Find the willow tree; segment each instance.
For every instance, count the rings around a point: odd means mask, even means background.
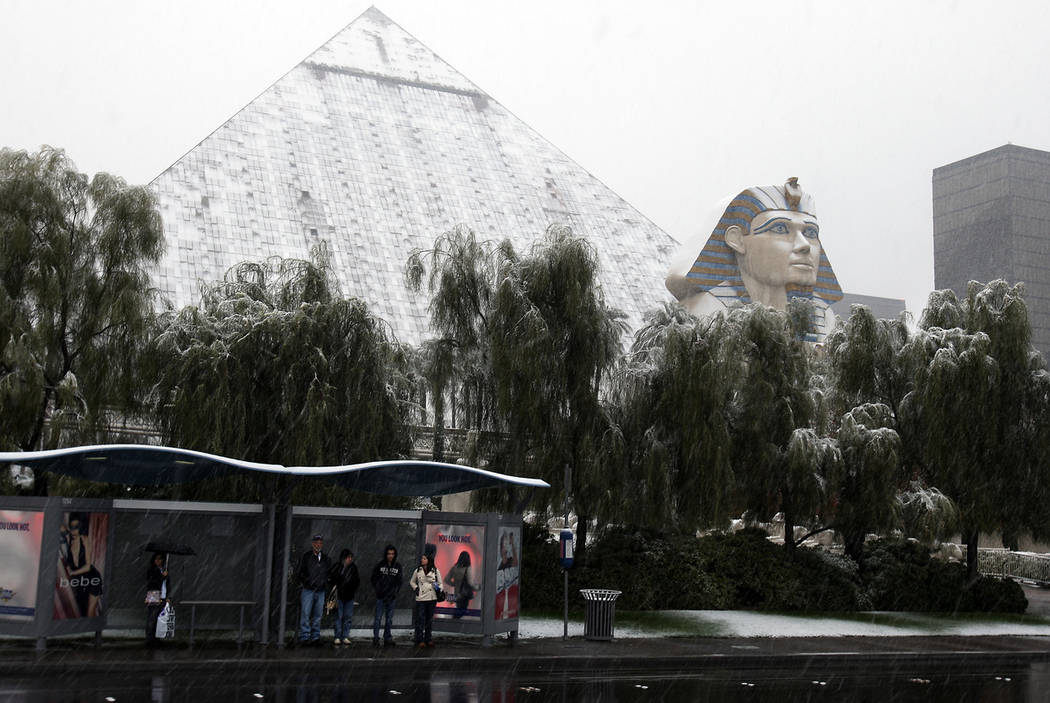
[[[597,251],[565,226],[552,226],[524,258],[506,260],[493,300],[489,331],[492,379],[497,417],[508,438],[500,459],[510,471],[537,475],[571,492],[580,527],[580,545],[585,544],[587,523],[602,499],[606,483],[597,460],[598,444],[606,426],[598,396],[619,356],[623,314],[607,305],[600,284]],[[564,486],[565,465],[572,466],[572,486]],[[542,499],[558,507],[562,502],[555,493]]]
[[[418,370],[426,385],[427,394],[433,404],[433,437],[432,460],[439,462],[445,462],[445,435],[446,423],[445,402],[446,390],[455,375],[454,356],[454,346],[446,339],[431,339],[423,342],[417,350],[415,357]]]
[[[798,322],[810,320],[809,314],[786,314],[761,305],[752,305],[729,312],[736,329],[735,356],[740,369],[740,380],[731,415],[734,467],[744,504],[753,516],[764,520],[779,510],[784,517],[785,547],[789,552],[795,548],[794,528],[810,521],[825,510],[829,498],[826,476],[840,458],[833,440],[816,431],[817,407],[810,367],[810,349],[803,340],[807,330],[799,327]],[[805,303],[793,301],[794,309]]]
[[[636,333],[632,346],[618,366],[609,397],[610,428],[603,436],[601,459],[607,473],[603,482],[611,494],[600,517],[612,522],[623,522],[628,515],[631,523],[660,529],[689,532],[725,522],[730,516],[735,479],[732,461],[729,413],[737,387],[740,366],[735,361],[729,320],[724,315],[699,320],[678,304],[669,304],[648,314],[645,325]]]
[[[205,287],[200,305],[166,313],[152,347],[153,409],[166,443],[253,461],[289,465],[332,465],[406,456],[411,445],[401,393],[403,361],[400,348],[382,321],[371,315],[362,301],[338,296],[323,256],[314,261],[283,259],[243,263],[230,269],[224,281]],[[254,484],[246,481],[244,489],[254,491]]]
[[[1000,530],[1007,534],[1024,529],[1039,537],[1050,532],[1046,521],[1047,483],[1047,400],[1050,395],[1050,380],[1040,355],[1032,347],[1023,287],[998,280],[984,286],[971,281],[965,298],[960,301],[951,290],[932,293],[920,324],[924,335],[912,343],[923,360],[915,379],[915,402],[925,430],[925,461],[930,481],[955,502],[967,549],[967,564],[970,577],[977,574],[977,552],[980,533]]]
[[[829,336],[826,343],[835,407],[840,415],[849,412],[852,408],[868,404],[880,404],[889,410],[885,426],[896,431],[900,440],[900,459],[902,470],[915,480],[923,474],[923,436],[921,419],[914,414],[914,380],[917,369],[923,362],[922,357],[910,343],[916,335],[909,328],[906,316],[892,320],[875,318],[867,306],[853,306],[849,319]]]
[[[413,251],[407,262],[405,274],[406,283],[411,290],[428,294],[432,329],[437,337],[426,343],[424,374],[428,380],[435,412],[435,430],[444,425],[444,403],[446,394],[454,404],[453,421],[463,427],[484,430],[492,429],[494,400],[491,385],[491,346],[490,327],[496,286],[505,264],[517,259],[509,242],[498,243],[479,239],[467,226],[459,225],[437,237],[431,249]],[[434,450],[439,451],[437,437]]]
[[[148,272],[158,261],[164,250],[162,226],[153,196],[147,188],[129,185],[120,178],[102,172],[88,179],[61,150],[45,147],[35,154],[5,149],[0,152],[0,444],[26,451],[58,446],[60,442],[96,439],[105,429],[104,409],[125,410],[134,404],[136,356],[141,349],[151,317],[152,301]],[[38,474],[33,482],[36,494],[47,493],[46,475]]]
[[[586,519],[601,481],[591,481],[598,428],[603,426],[597,392],[617,356],[621,332],[620,315],[606,306],[598,281],[598,265],[595,250],[565,227],[552,226],[526,256],[519,256],[508,242],[480,241],[469,228],[459,226],[437,238],[432,249],[413,252],[407,264],[406,279],[412,289],[430,293],[431,326],[438,337],[427,346],[439,345],[444,355],[431,377],[443,379],[446,391],[460,408],[461,427],[499,432],[500,442],[487,452],[504,470],[547,477],[553,485],[562,486],[565,465],[574,466],[573,490],[576,507]],[[560,506],[564,490],[541,497],[546,507]],[[508,496],[488,500],[488,504],[508,506]]]
[[[870,532],[897,527],[901,521],[901,504],[898,500],[898,487],[901,483],[900,468],[900,437],[892,427],[892,414],[888,406],[881,404],[864,404],[854,408],[843,417],[835,439],[841,457],[830,477],[829,491],[833,497],[832,504],[828,511],[828,525],[842,535],[846,554],[856,561],[860,561],[866,535]]]

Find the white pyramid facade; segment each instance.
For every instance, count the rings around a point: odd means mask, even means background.
[[[565,223],[592,242],[601,258],[607,302],[627,313],[632,327],[638,326],[645,311],[671,299],[662,282],[677,242],[373,7],[367,11],[154,180],[169,245],[155,280],[163,296],[178,307],[199,301],[199,280],[216,281],[236,262],[273,256],[306,258],[313,244],[326,241],[343,294],[364,298],[374,313],[388,321],[401,341],[416,343],[430,336],[425,297],[406,290],[403,266],[413,248],[429,248],[436,236],[462,222],[487,239],[509,238],[522,253],[553,223]]]

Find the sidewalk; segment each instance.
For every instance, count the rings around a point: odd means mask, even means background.
[[[583,623],[570,620],[568,640],[562,640],[562,620],[551,617],[526,616],[521,619],[519,641],[512,643],[505,637],[497,638],[492,646],[482,647],[479,638],[435,632],[436,648],[421,650],[412,647],[407,631],[399,631],[398,647],[372,648],[369,630],[358,628],[350,646],[294,647],[280,649],[249,644],[239,650],[230,639],[203,640],[191,651],[183,639],[154,650],[144,648],[138,633],[109,633],[98,648],[87,638],[49,640],[47,651],[36,652],[33,639],[0,639],[0,676],[68,674],[116,670],[139,673],[212,670],[246,673],[261,670],[269,672],[335,671],[364,673],[411,669],[415,671],[451,670],[476,672],[505,670],[509,667],[533,672],[565,674],[597,667],[625,671],[679,671],[696,668],[725,667],[766,669],[815,665],[855,667],[867,663],[916,663],[965,666],[972,662],[1013,664],[1050,661],[1050,590],[1027,589],[1031,606],[1026,616],[939,616],[910,613],[859,613],[829,616],[779,614],[745,611],[671,611],[618,613],[614,642],[594,642],[583,639]]]
[[[1025,615],[967,614],[955,616],[900,612],[868,612],[831,615],[809,614],[782,614],[753,611],[666,611],[617,613],[616,634],[617,639],[694,638],[927,637],[932,636],[981,637],[1017,636],[1026,637],[1050,637],[1050,590],[1026,586],[1024,591],[1030,605]],[[526,617],[520,623],[520,635],[524,640],[560,638],[563,632],[563,620],[557,617]],[[569,621],[569,637],[583,637],[583,621]]]
[[[1010,665],[1050,661],[1050,620],[1041,616],[1002,618],[951,618],[902,613],[867,613],[841,617],[796,616],[736,611],[667,611],[656,613],[625,613],[628,625],[617,624],[615,641],[595,643],[582,638],[582,623],[570,623],[570,639],[561,639],[562,623],[550,618],[522,618],[520,639],[514,644],[502,636],[489,647],[481,647],[480,639],[435,633],[435,649],[417,650],[406,635],[399,638],[397,646],[373,648],[369,636],[355,638],[350,646],[294,647],[283,649],[248,644],[240,650],[230,640],[207,640],[190,650],[183,640],[154,650],[146,649],[138,638],[107,637],[97,649],[88,638],[50,640],[46,651],[36,652],[32,640],[0,640],[0,677],[67,675],[112,671],[140,674],[215,671],[246,673],[263,671],[277,675],[308,671],[354,674],[439,671],[477,672],[514,670],[540,674],[570,674],[598,668],[627,672],[675,672],[707,668],[765,669],[818,667],[822,669],[880,664],[963,667],[978,663]]]

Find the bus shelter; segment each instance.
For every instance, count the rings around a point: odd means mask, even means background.
[[[376,598],[368,581],[375,565],[383,559],[387,545],[394,545],[404,572],[404,583],[395,602],[395,626],[410,628],[414,598],[407,581],[423,553],[432,558],[445,583],[443,597],[435,611],[433,630],[479,635],[485,640],[501,632],[516,637],[518,626],[522,518],[519,514],[467,513],[403,510],[368,510],[348,508],[293,506],[283,570],[286,576],[280,602],[284,605],[277,631],[284,632],[297,624],[298,592],[294,571],[302,554],[310,550],[310,537],[316,533],[325,537],[325,547],[334,563],[343,547],[353,551],[362,582],[356,598],[355,630],[370,630]]]
[[[422,553],[430,554],[446,579],[455,572],[468,587],[446,588],[433,629],[479,635],[486,641],[497,633],[517,634],[520,578],[521,515],[196,502],[4,497],[0,499],[0,634],[35,637],[41,649],[52,636],[141,626],[143,578],[150,554],[147,545],[184,544],[192,550],[173,565],[173,602],[200,605],[199,627],[229,627],[233,611],[220,605],[240,605],[241,629],[247,605],[247,626],[259,643],[284,646],[289,625],[298,622],[298,589],[293,570],[313,534],[324,534],[333,563],[344,546],[354,551],[362,579],[356,623],[370,625],[374,598],[368,576],[388,543],[397,545],[406,580],[395,606],[399,628],[411,623],[412,595],[406,581]],[[17,464],[92,480],[134,485],[156,485],[192,481],[238,471],[262,471],[306,479],[328,480],[373,493],[408,496],[437,496],[509,483],[529,490],[549,486],[544,482],[459,465],[412,461],[377,462],[339,467],[286,467],[254,464],[181,449],[135,445],[100,445],[40,452],[0,454],[0,464]],[[180,609],[180,629],[185,630],[189,613]]]

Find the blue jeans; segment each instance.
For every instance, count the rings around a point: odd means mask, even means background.
[[[323,589],[315,590],[303,588],[301,594],[300,641],[318,641],[320,637],[320,626],[323,610],[325,593]]]
[[[378,641],[381,621],[385,613],[385,619],[384,640],[388,641],[392,640],[391,628],[394,611],[394,600],[380,600],[376,601],[373,629],[373,638]]]
[[[337,601],[337,609],[336,618],[334,624],[334,637],[337,639],[349,638],[352,626],[352,617],[354,609],[354,602],[352,599],[344,601],[342,600]]]

